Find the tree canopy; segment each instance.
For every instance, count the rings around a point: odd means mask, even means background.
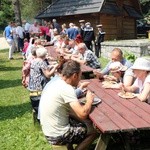
[[[12,1],[10,0],[0,0],[0,25],[1,29],[0,29],[1,31],[4,27],[5,26],[9,23],[7,22],[14,20],[14,14],[12,6]]]

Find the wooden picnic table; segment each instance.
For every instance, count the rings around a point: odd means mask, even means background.
[[[101,133],[96,146],[95,150],[105,150],[109,141],[111,134],[116,133],[122,132],[126,132],[140,130],[149,130],[150,128],[150,105],[144,102],[142,102],[136,98],[130,99],[124,99],[118,96],[119,91],[121,90],[111,89],[104,89],[102,86],[102,82],[97,79],[90,79],[90,84],[88,85],[88,89],[89,89],[95,93],[96,97],[100,98],[102,101],[101,103],[94,107],[92,111],[89,116],[95,126],[99,129],[100,133]],[[126,143],[128,148],[129,149],[130,149],[128,143]]]
[[[47,46],[46,48],[49,56],[56,60],[57,60],[58,55],[59,55],[57,51],[56,51],[54,46]]]
[[[88,79],[93,78],[93,68],[90,67],[86,65],[81,65],[82,76],[84,79]],[[54,46],[50,46],[46,47],[46,48],[48,52],[48,54],[53,60],[57,60],[58,58],[58,56],[59,58],[61,54],[59,54],[56,50]],[[69,58],[64,58],[67,59]]]

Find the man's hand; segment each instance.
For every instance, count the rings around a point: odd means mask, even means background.
[[[104,75],[101,73],[99,69],[95,69],[94,68],[93,73],[96,77],[96,78],[100,79],[103,78]]]

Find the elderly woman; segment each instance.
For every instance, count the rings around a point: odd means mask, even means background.
[[[148,101],[146,102],[150,103],[150,59],[146,58],[137,58],[132,67],[130,68],[132,68],[134,73],[136,77],[136,79],[132,86],[124,86],[124,90],[130,92],[136,92],[137,90],[137,94],[136,94],[138,99],[142,101]]]
[[[58,65],[55,65],[50,69],[48,64],[47,63],[46,59],[47,51],[44,47],[41,47],[36,50],[36,56],[37,56],[31,64],[30,73],[29,82],[29,86],[28,88],[30,92],[30,98],[32,106],[36,113],[38,113],[38,109],[40,97],[41,97],[41,93],[46,84],[49,80],[51,76],[53,76],[56,70]]]

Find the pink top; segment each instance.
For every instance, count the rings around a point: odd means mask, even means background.
[[[47,27],[45,27],[46,35],[50,36],[50,29]]]
[[[26,52],[29,45],[29,43],[27,42],[25,42],[24,45],[22,52]]]

